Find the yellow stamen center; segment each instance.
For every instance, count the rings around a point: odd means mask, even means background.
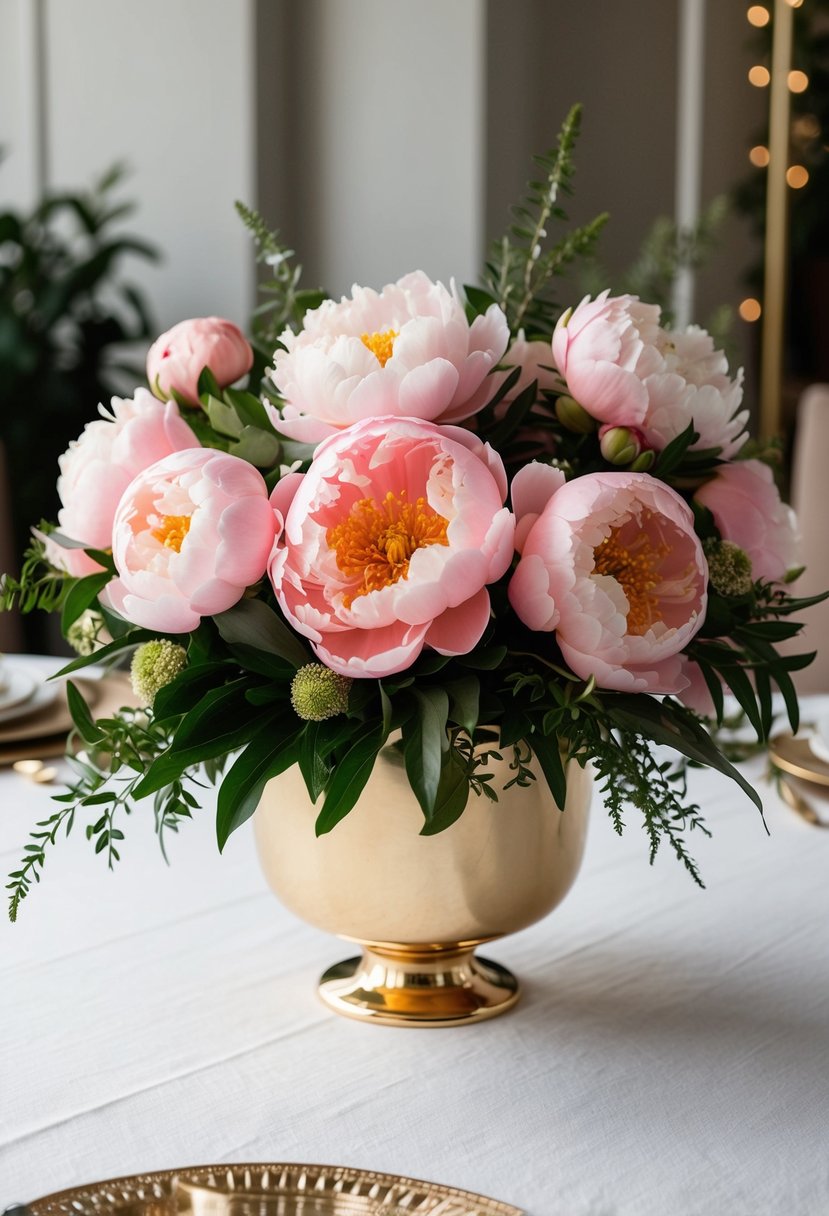
[[[656,622],[662,620],[659,598],[653,593],[663,580],[658,566],[670,550],[665,543],[655,544],[644,531],[639,532],[632,541],[622,541],[619,529],[612,529],[610,533],[594,550],[594,573],[611,576],[619,583],[628,601],[627,633],[641,636]]]
[[[183,516],[163,515],[160,526],[152,530],[152,536],[164,546],[173,549],[176,553],[180,552],[182,544],[189,531],[191,523],[191,516]]]
[[[354,504],[348,517],[340,523],[328,529],[326,539],[329,547],[335,551],[338,568],[349,578],[355,580],[356,586],[342,600],[347,609],[354,599],[397,582],[401,578],[407,578],[411,556],[416,550],[434,544],[448,545],[447,531],[448,520],[432,509],[422,496],[413,503],[407,502],[404,489],[398,496],[389,491],[379,505],[373,498],[364,498]]]
[[[390,329],[382,332],[366,333],[361,334],[361,341],[375,356],[383,368],[393,353],[393,345],[399,331]]]

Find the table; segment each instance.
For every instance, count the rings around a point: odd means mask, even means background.
[[[512,1202],[535,1216],[790,1216],[824,1216],[829,1210],[829,1011],[829,833],[808,826],[764,786],[769,838],[749,801],[724,778],[700,770],[691,784],[715,837],[693,842],[709,889],[701,892],[668,854],[648,868],[645,837],[634,821],[620,840],[596,803],[583,872],[565,903],[543,922],[487,949],[524,980],[525,997],[514,1012],[490,1022],[446,1030],[401,1030],[340,1020],[316,1002],[317,975],[350,948],[295,920],[268,892],[257,866],[249,824],[217,856],[211,802],[173,844],[170,868],[159,857],[147,807],[131,817],[120,872],[110,875],[77,830],[48,860],[44,881],[23,906],[18,924],[0,926],[0,1206],[112,1175],[205,1162],[287,1160],[353,1165],[440,1181]],[[6,770],[0,774],[0,861],[10,870],[33,820],[49,812],[50,791]],[[747,769],[760,782],[764,764],[757,758]]]

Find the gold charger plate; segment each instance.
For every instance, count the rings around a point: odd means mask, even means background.
[[[790,775],[818,785],[829,787],[829,764],[815,755],[811,748],[807,737],[794,736],[789,733],[777,735],[769,743],[769,757],[773,764]]]
[[[66,700],[65,690],[62,686],[57,698],[48,705],[19,722],[0,726],[0,766],[10,765],[24,759],[53,757],[64,754],[67,735],[73,724]],[[137,704],[127,673],[115,672],[94,680],[76,679],[75,683],[84,696],[95,717],[107,717],[123,706]]]
[[[342,1167],[276,1163],[193,1167],[127,1177],[62,1191],[27,1204],[32,1216],[155,1216],[294,1216],[415,1216],[527,1216],[520,1209],[470,1192],[397,1176]]]

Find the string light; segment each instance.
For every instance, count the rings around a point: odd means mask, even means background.
[[[786,173],[786,180],[789,186],[794,189],[798,189],[804,187],[809,180],[809,174],[806,168],[801,165],[794,165],[789,168]]]
[[[747,18],[750,24],[758,28],[763,27],[769,23],[770,19],[770,14],[768,10],[761,5],[753,5],[748,9]]]
[[[768,166],[770,157],[768,148],[762,145],[758,145],[750,149],[749,158],[753,165],[759,168],[764,168]]]
[[[748,72],[748,78],[751,84],[757,87],[764,87],[768,85],[770,81],[770,72],[765,66],[759,65],[753,65]]]
[[[799,70],[793,70],[788,73],[787,81],[789,90],[794,93],[802,93],[808,88],[809,82],[809,78],[807,74]]]
[[[762,313],[762,308],[760,302],[754,298],[746,298],[740,304],[738,310],[740,316],[744,321],[751,322],[756,322],[760,317]]]

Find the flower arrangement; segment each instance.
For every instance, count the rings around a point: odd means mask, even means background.
[[[82,751],[71,758],[77,777],[52,816],[38,826],[9,885],[12,918],[42,868],[47,846],[80,817],[96,851],[117,862],[125,817],[135,805],[152,805],[161,845],[195,811],[203,776],[218,782],[218,846],[254,812],[266,781],[297,764],[318,811],[317,832],[329,832],[355,806],[380,750],[395,737],[428,834],[447,829],[476,798],[499,798],[488,764],[496,752],[510,761],[511,785],[543,779],[563,806],[567,761],[593,764],[617,831],[629,806],[642,814],[653,857],[664,838],[699,882],[684,836],[706,826],[685,793],[685,764],[700,761],[732,776],[759,807],[757,794],[717,747],[710,726],[723,723],[724,690],[733,693],[762,741],[772,726],[772,687],[782,691],[795,730],[798,705],[790,675],[813,656],[779,655],[775,644],[799,632],[790,615],[807,604],[786,589],[797,568],[797,524],[777,492],[770,467],[748,442],[741,382],[705,330],[671,330],[655,305],[606,292],[561,311],[550,287],[559,267],[591,248],[605,216],[551,244],[547,236],[570,178],[578,112],[572,112],[508,234],[494,248],[481,287],[445,287],[418,271],[378,291],[357,287],[339,302],[299,289],[299,268],[255,213],[241,209],[273,274],[253,348],[233,324],[216,318],[184,321],[159,338],[148,354],[147,387],[103,410],[60,460],[58,526],[40,525],[19,580],[4,579],[4,604],[60,610],[63,629],[82,652],[63,671],[131,656],[134,687],[145,706],[97,723],[71,681],[67,693]]]

